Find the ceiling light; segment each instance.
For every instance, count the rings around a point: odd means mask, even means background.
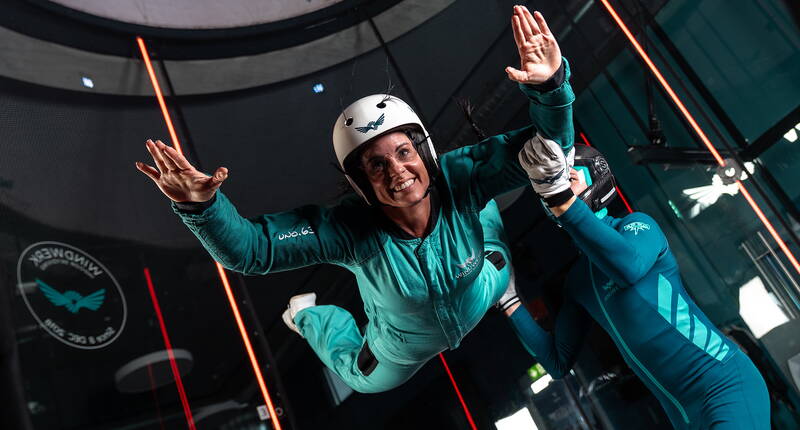
[[[318,83],[312,86],[312,88],[313,92],[318,94],[324,92],[324,86],[322,83]]]
[[[793,143],[794,142],[798,139],[797,128],[793,128],[783,135],[783,136],[786,140]]]
[[[689,211],[689,219],[694,218],[703,210],[717,202],[720,197],[724,194],[733,196],[739,193],[739,189],[736,180],[742,181],[747,179],[750,175],[754,173],[755,167],[754,163],[745,161],[743,169],[736,169],[732,163],[729,167],[719,169],[718,171],[729,176],[724,179],[718,174],[714,174],[710,185],[685,189],[681,192],[690,199],[696,201]]]
[[[736,184],[724,184],[720,176],[716,174],[712,178],[711,185],[685,189],[683,190],[683,194],[696,202],[694,206],[690,209],[689,216],[690,219],[698,215],[701,211],[714,204],[724,193],[732,196],[738,194],[739,190]]]
[[[89,88],[93,88],[94,86],[94,84],[91,78],[87,77],[83,76],[85,77],[82,77],[82,82],[83,86]]]

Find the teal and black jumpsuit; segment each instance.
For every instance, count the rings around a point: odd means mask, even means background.
[[[583,253],[569,271],[564,289],[565,301],[556,318],[554,333],[550,334],[542,330],[522,305],[511,316],[510,322],[526,348],[550,374],[557,378],[566,374],[573,365],[591,320],[597,321],[612,338],[630,367],[659,400],[675,429],[770,429],[769,398],[764,380],[749,358],[721,333],[695,304],[683,287],[677,262],[659,225],[650,216],[637,212],[620,219],[607,216],[599,220],[579,198],[557,219]]]
[[[411,377],[426,361],[447,348],[454,349],[508,287],[510,256],[498,210],[492,198],[530,183],[516,156],[526,140],[538,131],[553,138],[568,149],[573,143],[572,112],[573,92],[568,82],[569,68],[565,59],[555,84],[547,89],[522,87],[530,102],[531,126],[491,137],[477,144],[452,151],[440,157],[441,174],[436,182],[433,228],[424,238],[407,237],[393,228],[380,211],[368,207],[356,198],[347,198],[334,207],[306,206],[294,210],[247,219],[241,217],[223,193],[218,192],[212,203],[199,209],[180,204],[173,205],[175,211],[213,257],[228,269],[247,274],[267,274],[322,263],[334,264],[345,268],[355,275],[369,322],[362,335],[350,313],[339,307],[326,305],[316,306],[299,311],[294,320],[303,336],[324,363],[354,389],[361,392],[380,392],[396,387]]]

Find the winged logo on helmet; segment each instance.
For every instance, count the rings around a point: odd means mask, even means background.
[[[86,308],[95,312],[103,304],[105,297],[105,289],[101,289],[85,297],[78,293],[72,290],[62,293],[50,286],[40,279],[36,279],[39,288],[48,300],[56,306],[65,307],[73,314],[77,313],[82,308]]]
[[[384,124],[385,114],[381,114],[379,118],[374,121],[370,121],[366,126],[362,127],[355,127],[356,130],[360,132],[365,134],[371,130],[377,130],[380,125]]]

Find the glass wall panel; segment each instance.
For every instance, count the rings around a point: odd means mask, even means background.
[[[608,75],[598,75],[576,101],[576,119],[590,140],[607,155],[623,190],[627,193],[635,208],[653,216],[663,228],[676,255],[688,290],[714,323],[735,339],[756,363],[771,387],[779,386],[782,394],[772,401],[775,423],[792,422],[791,410],[798,407],[798,375],[792,374],[789,364],[800,357],[800,345],[790,339],[800,336],[798,274],[735,185],[724,183],[713,162],[698,164],[675,158],[673,162],[633,163],[630,153],[640,145],[649,145],[646,86],[643,63],[626,49],[607,66]],[[800,92],[795,70],[800,70],[798,36],[779,2],[750,2],[735,10],[726,2],[695,2],[670,1],[656,17],[671,41],[734,123],[737,130],[752,143],[797,109]],[[791,125],[784,138],[759,155],[755,164],[747,163],[745,168],[754,173],[752,178],[742,173],[739,178],[796,257],[800,251],[790,232],[800,230],[791,214],[798,206],[797,170],[800,160]],[[718,149],[723,147],[721,139],[731,141],[728,129],[721,137],[713,128],[722,129],[722,120],[709,109],[715,100],[705,99],[674,57],[652,31],[651,55]],[[668,149],[704,148],[664,93],[657,86],[654,92],[654,111],[664,130]],[[778,213],[787,220],[789,230],[779,222]],[[756,191],[759,184],[765,195]]]
[[[759,0],[736,3],[735,8],[730,1],[708,0],[699,2],[690,0],[672,0],[658,13],[657,20],[709,90],[733,120],[748,140],[754,141],[770,126],[796,108],[800,92],[800,82],[797,78],[797,72],[800,68],[800,36],[784,3],[776,0]]]

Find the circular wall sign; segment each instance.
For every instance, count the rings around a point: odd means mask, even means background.
[[[118,282],[103,264],[87,253],[75,247],[60,242],[38,242],[25,249],[19,259],[17,269],[18,286],[20,293],[32,315],[47,332],[58,340],[70,346],[81,349],[98,349],[107,346],[119,337],[125,326],[127,315],[127,307],[123,293]]]

